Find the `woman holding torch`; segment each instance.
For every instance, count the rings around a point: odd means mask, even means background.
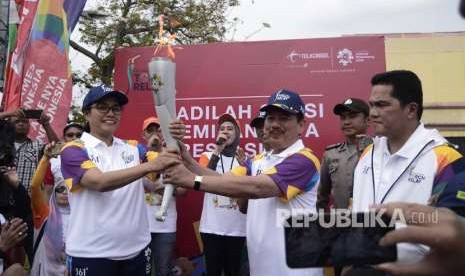
[[[147,154],[136,144],[118,138],[113,135],[119,124],[124,106],[129,101],[124,93],[102,85],[90,89],[83,102],[82,109],[89,127],[89,132],[82,135],[80,140],[66,144],[61,154],[62,163],[61,168],[69,193],[70,214],[66,242],[67,265],[70,276],[143,275],[150,275],[150,235],[147,212],[144,201],[144,190],[141,178],[150,173],[159,173],[162,169],[179,163],[176,155],[165,153],[155,153]],[[178,122],[171,125],[171,134],[176,138],[182,138],[185,131],[184,125]],[[146,163],[147,159],[155,159]]]

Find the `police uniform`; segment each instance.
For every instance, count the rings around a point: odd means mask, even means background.
[[[360,142],[359,145],[351,144],[347,141],[342,143],[334,144],[326,147],[322,162],[320,176],[320,182],[318,194],[318,200],[317,204],[318,208],[323,208],[327,207],[331,197],[333,201],[331,205],[335,208],[349,208],[349,200],[352,194],[353,178],[353,173],[361,152],[373,141],[368,137],[363,137]]]

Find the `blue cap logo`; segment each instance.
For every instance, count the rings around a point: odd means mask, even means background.
[[[295,92],[289,90],[281,89],[273,94],[269,99],[267,105],[261,108],[260,111],[265,111],[272,106],[277,107],[283,110],[291,113],[304,115],[305,111],[305,106],[299,94]]]

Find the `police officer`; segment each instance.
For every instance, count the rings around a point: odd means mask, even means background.
[[[354,98],[350,98],[341,103],[336,105],[333,110],[333,114],[340,116],[340,126],[343,133],[346,138],[346,141],[326,147],[322,162],[320,184],[318,193],[317,206],[319,208],[329,209],[329,207],[340,208],[349,208],[353,181],[353,173],[360,154],[372,142],[371,138],[365,135],[368,123],[369,107],[365,101]]]

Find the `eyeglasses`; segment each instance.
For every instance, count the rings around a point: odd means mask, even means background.
[[[69,132],[64,135],[68,138],[80,138],[82,136],[82,132]]]
[[[99,112],[103,114],[107,114],[110,110],[112,111],[114,115],[120,115],[122,111],[122,107],[119,105],[110,106],[106,104],[96,104],[92,106],[92,107],[96,108]]]
[[[55,186],[55,190],[54,188],[55,193],[64,193],[66,191],[66,187],[64,186],[57,186],[56,188]]]

